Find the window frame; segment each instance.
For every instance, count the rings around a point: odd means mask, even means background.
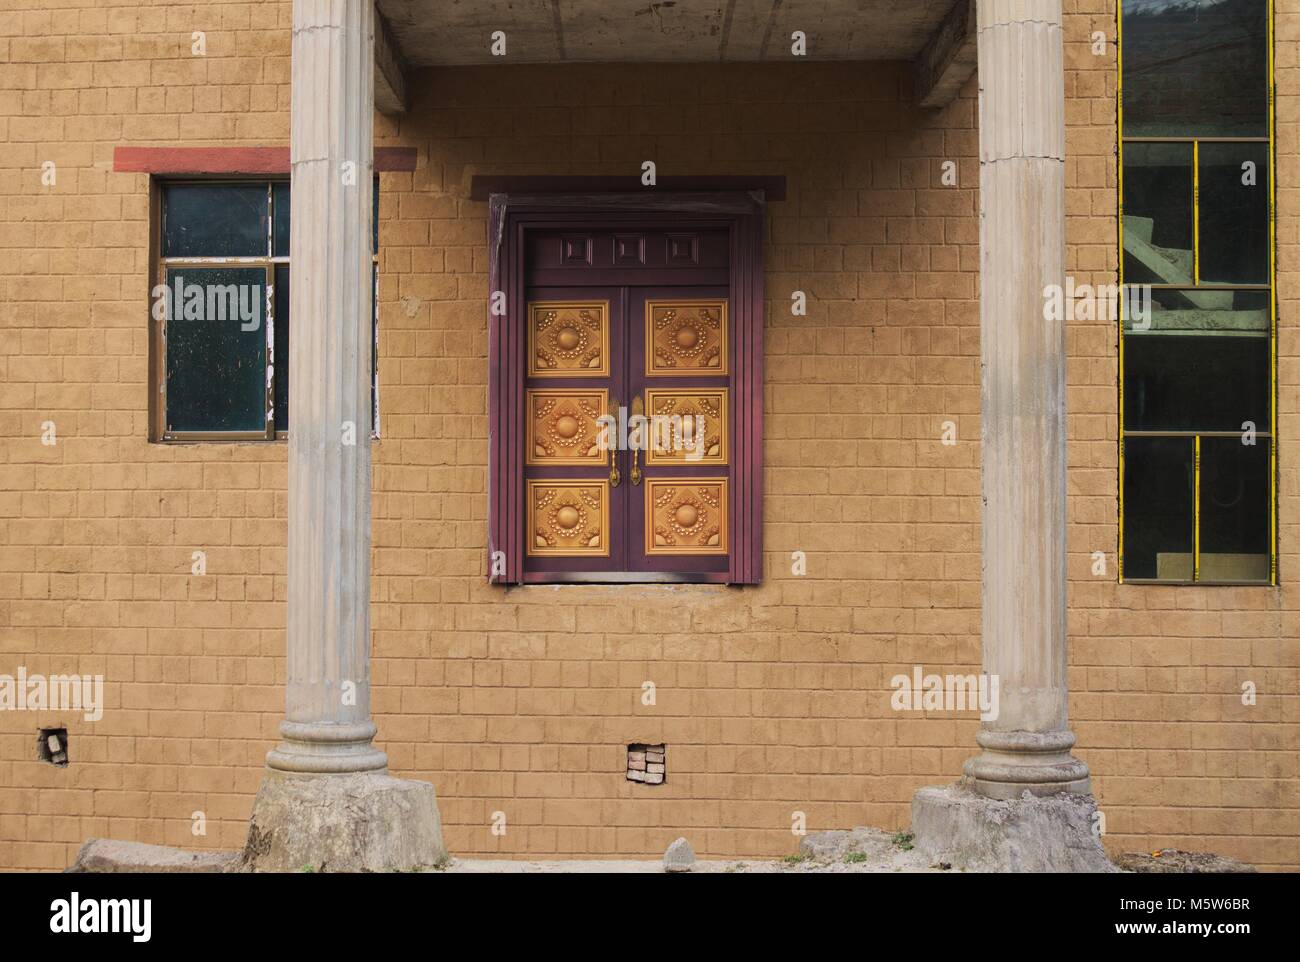
[[[1269,382],[1267,388],[1269,422],[1265,430],[1256,430],[1255,438],[1268,444],[1268,576],[1266,580],[1207,580],[1200,577],[1201,507],[1201,443],[1204,438],[1241,437],[1242,431],[1162,430],[1125,430],[1125,347],[1127,336],[1169,336],[1154,332],[1126,332],[1125,296],[1118,297],[1119,313],[1117,324],[1118,382],[1117,582],[1121,583],[1172,586],[1196,585],[1201,586],[1265,587],[1278,585],[1278,465],[1277,442],[1278,406],[1277,190],[1275,43],[1275,0],[1266,1],[1266,82],[1267,136],[1124,136],[1123,85],[1124,72],[1123,43],[1124,0],[1117,0],[1115,7],[1116,25],[1117,240],[1118,244],[1117,274],[1119,291],[1125,292],[1124,265],[1125,258],[1124,235],[1125,201],[1124,186],[1124,149],[1126,144],[1185,144],[1191,147],[1193,284],[1143,284],[1154,292],[1173,291],[1268,292],[1269,325]],[[1125,444],[1129,438],[1186,439],[1192,446],[1193,481],[1192,530],[1192,575],[1190,579],[1135,578],[1125,576]],[[1265,144],[1268,161],[1267,207],[1268,283],[1202,283],[1200,277],[1200,144]]]
[[[613,224],[613,214],[649,229],[684,229],[686,225],[728,228],[730,238],[729,276],[730,312],[737,365],[732,384],[733,400],[735,485],[726,572],[675,579],[628,573],[600,578],[601,583],[717,583],[737,585],[759,584],[762,576],[763,271],[762,262],[764,191],[679,191],[632,193],[492,193],[489,198],[488,237],[489,436],[487,574],[489,583],[512,585],[536,582],[525,578],[524,411],[525,313],[524,252],[526,231],[575,229],[580,224]],[[505,293],[505,313],[498,317],[492,310],[492,292]],[[590,579],[557,578],[546,583],[590,583]],[[504,564],[493,562],[503,552]]]
[[[221,174],[212,176],[152,176],[150,187],[150,244],[149,325],[150,369],[149,404],[150,441],[154,443],[237,442],[273,442],[287,440],[288,428],[277,430],[273,416],[275,385],[273,378],[266,378],[264,410],[267,415],[265,431],[175,431],[167,429],[167,354],[166,321],[154,318],[152,293],[155,285],[165,285],[168,268],[177,266],[263,269],[265,278],[265,312],[266,364],[275,366],[275,276],[277,266],[292,268],[290,255],[274,255],[274,221],[272,199],[275,185],[292,183],[288,175],[246,174]],[[267,196],[266,254],[252,256],[193,256],[169,257],[164,255],[165,191],[168,186],[195,184],[207,186],[265,184]],[[380,437],[379,399],[379,255],[375,244],[372,253],[373,274],[372,309],[372,412],[371,439]],[[377,195],[380,180],[376,174],[373,185]]]

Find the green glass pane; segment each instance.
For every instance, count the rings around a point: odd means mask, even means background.
[[[1122,38],[1124,136],[1266,136],[1268,132],[1267,0],[1123,0]]]
[[[1269,341],[1264,337],[1167,336],[1155,337],[1127,333],[1124,348],[1124,426],[1126,431],[1239,431],[1247,420],[1259,426],[1268,425]]]
[[[1193,511],[1194,478],[1193,474],[1194,442],[1192,438],[1126,438],[1124,442],[1124,578],[1190,581],[1193,575],[1194,516]]]
[[[1200,250],[1200,283],[1269,283],[1269,237],[1268,206],[1269,188],[1268,145],[1260,143],[1204,143],[1199,146]]]
[[[266,256],[268,249],[268,204],[266,183],[254,184],[168,184],[163,186],[163,255],[170,257]]]
[[[289,257],[290,231],[290,215],[291,211],[290,196],[290,185],[286,182],[273,184],[272,191],[273,219],[273,255],[279,257]]]
[[[274,306],[275,318],[274,341],[274,378],[273,383],[274,423],[277,431],[288,431],[288,414],[290,299],[289,266],[277,264],[274,275]]]
[[[1269,498],[1269,439],[1241,437],[1201,438],[1200,502],[1200,581],[1269,581]]]
[[[166,425],[170,432],[211,431],[264,431],[266,370],[265,275],[263,268],[202,268],[186,266],[167,270],[169,310],[166,325]]]
[[[1124,182],[1123,257],[1124,281],[1129,284],[1193,284],[1193,195],[1192,148],[1190,144],[1126,144],[1124,148]]]
[[[1265,290],[1148,290],[1127,293],[1125,300],[1125,331],[1150,335],[1205,333],[1227,336],[1256,336],[1267,333],[1270,328],[1270,292]]]

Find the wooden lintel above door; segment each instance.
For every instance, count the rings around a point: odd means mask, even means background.
[[[784,175],[733,175],[699,176],[667,175],[658,177],[653,187],[644,186],[639,175],[585,176],[555,175],[474,175],[471,180],[470,200],[486,201],[494,194],[526,195],[556,193],[580,194],[623,193],[642,193],[648,198],[659,192],[741,192],[762,191],[767,202],[777,202],[786,200],[786,179]]]

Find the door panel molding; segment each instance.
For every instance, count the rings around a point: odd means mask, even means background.
[[[528,388],[526,392],[528,416],[527,420],[526,465],[569,465],[608,466],[610,452],[602,449],[598,443],[601,428],[598,419],[609,412],[608,390],[602,389],[550,388]]]
[[[726,554],[729,548],[728,531],[728,478],[676,478],[650,479],[646,481],[645,504],[644,548],[646,556],[669,555],[709,555]]]
[[[655,298],[645,300],[645,377],[726,376],[729,372],[728,316],[726,299]]]
[[[609,483],[604,480],[568,479],[529,479],[528,484],[528,555],[562,557],[608,557],[610,553],[610,508]]]
[[[646,466],[670,465],[705,466],[728,464],[728,443],[730,430],[729,405],[729,388],[647,388],[646,393],[646,411],[651,416],[652,445],[646,453]],[[668,430],[674,435],[671,447],[661,446],[662,435],[655,418],[669,418]],[[702,450],[699,457],[692,461],[688,448],[698,444]],[[693,427],[696,423],[703,425],[702,442]],[[686,424],[689,418],[692,426],[688,431]],[[688,437],[692,444],[685,443]]]
[[[610,306],[607,300],[586,301],[542,301],[528,303],[528,331],[529,377],[608,377],[610,373]]]

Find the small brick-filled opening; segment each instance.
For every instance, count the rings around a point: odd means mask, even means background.
[[[67,730],[63,728],[44,728],[39,730],[38,737],[38,757],[41,761],[61,767],[65,767],[69,764]]]
[[[654,745],[635,743],[628,746],[627,780],[649,784],[663,784],[666,779],[666,749],[664,744]]]

